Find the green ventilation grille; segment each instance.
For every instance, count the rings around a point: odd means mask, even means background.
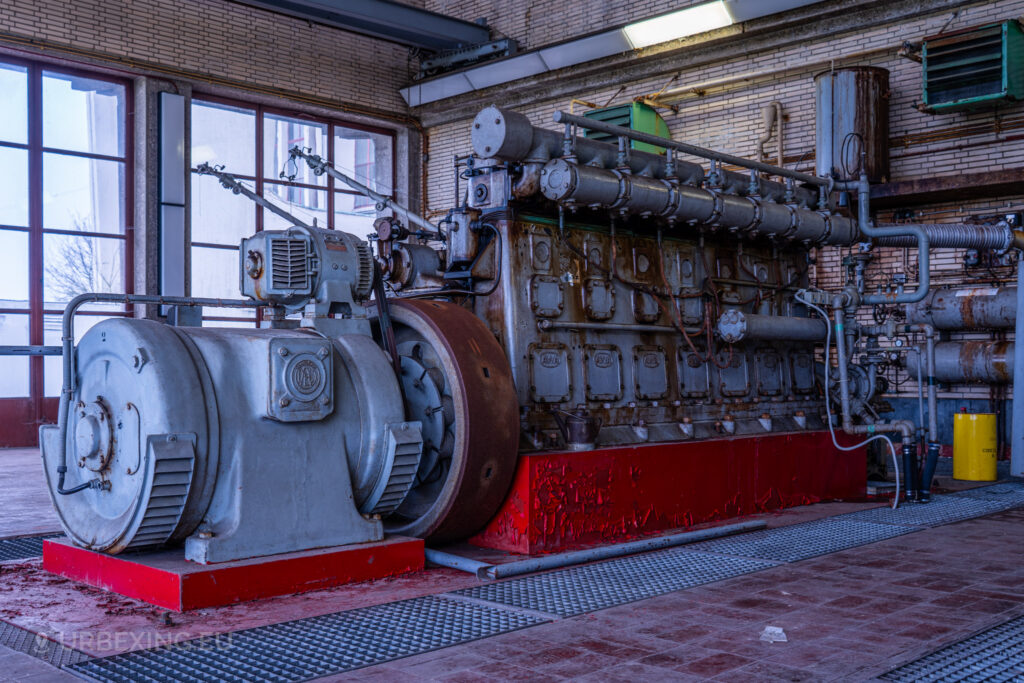
[[[930,113],[940,113],[976,109],[1009,103],[1024,98],[1024,33],[1019,22],[1009,20],[1000,23],[983,26],[925,39],[922,50],[924,93],[923,110]]]

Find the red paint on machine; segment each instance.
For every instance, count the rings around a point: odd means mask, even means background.
[[[176,611],[182,611],[224,605],[256,599],[304,592],[387,577],[419,570],[424,567],[424,544],[421,538],[392,537],[380,542],[327,548],[206,565],[185,561],[181,549],[134,553],[114,556],[77,547],[66,539],[44,540],[43,569],[60,576]]]
[[[595,544],[617,542],[640,536],[711,521],[828,500],[863,497],[866,486],[865,449],[845,453],[834,448],[828,432],[811,432],[693,442],[678,442],[571,452],[539,453],[521,456],[510,493],[496,516],[471,542],[479,546],[525,554],[554,552]]]

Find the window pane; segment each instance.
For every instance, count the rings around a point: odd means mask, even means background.
[[[43,156],[43,228],[57,229],[124,234],[124,163],[49,153]]]
[[[317,227],[327,228],[327,192],[313,189],[267,183],[264,184],[264,197],[271,202],[308,224],[312,225],[315,219]],[[265,230],[275,230],[291,227],[292,223],[281,217],[263,208],[263,226]]]
[[[44,367],[44,395],[48,397],[59,396],[63,380],[62,356],[46,356],[43,361]],[[43,319],[44,329],[44,345],[60,346],[62,342],[62,317],[58,315],[45,315]],[[89,329],[100,322],[109,318],[111,316],[81,315],[76,315],[74,321],[74,336],[76,345]]]
[[[193,242],[201,242],[232,245],[237,246],[242,238],[252,235],[255,231],[255,216],[256,204],[244,196],[235,194],[221,186],[218,180],[211,176],[201,176],[193,173],[191,184],[191,238]],[[248,181],[241,181],[251,187],[252,183]]]
[[[375,203],[362,196],[344,193],[335,193],[334,218],[334,229],[346,231],[361,237],[373,232],[372,224],[378,214],[375,209]]]
[[[125,90],[122,85],[106,81],[44,71],[42,78],[43,112],[43,144],[47,147],[121,157],[125,156],[125,111],[126,103]]]
[[[28,150],[0,147],[0,224],[19,226],[28,226]],[[0,109],[4,98],[0,95]],[[4,116],[0,111],[0,117]]]
[[[230,106],[193,100],[191,108],[191,163],[195,166],[205,162],[225,166],[226,171],[238,175],[255,176],[255,153],[256,121],[254,111]]]
[[[0,397],[6,398],[15,397],[24,397],[29,395],[29,357],[0,356]],[[22,314],[0,314],[0,345],[29,345],[29,316]]]
[[[236,299],[241,298],[239,290],[239,253],[237,249],[226,249],[192,246],[191,251],[191,290],[192,296],[203,298],[225,298]],[[247,318],[254,316],[254,309],[242,308],[214,308],[204,307],[203,316],[222,316],[240,318]]]
[[[310,149],[312,153],[326,158],[326,124],[317,124],[291,118],[268,114],[264,116],[263,167],[264,178],[278,179],[283,170],[288,176],[295,175],[293,182],[325,186],[327,175],[316,176],[305,162],[300,161],[288,163],[290,149],[295,146]]]
[[[28,286],[29,282],[28,267],[28,233],[8,230],[0,230],[0,308],[28,308]]]
[[[123,239],[73,235],[43,234],[44,265],[44,307],[48,309],[63,308],[66,303],[79,294],[87,292],[124,293],[124,243]],[[123,304],[95,303],[83,305],[83,310],[123,310]]]
[[[393,157],[391,136],[335,126],[334,132],[334,163],[335,167],[376,191],[388,195],[392,194]],[[342,189],[341,184],[336,182],[335,189]]]
[[[3,95],[0,99],[0,140],[25,144],[27,140],[27,68],[14,65],[0,63],[0,91]]]

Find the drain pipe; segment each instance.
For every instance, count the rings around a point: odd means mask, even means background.
[[[497,565],[492,565],[438,550],[429,548],[425,550],[425,558],[434,564],[474,574],[481,579],[498,579],[550,569],[558,568],[666,548],[758,530],[766,529],[767,524],[763,519],[745,522],[624,543],[565,553],[545,556]]]

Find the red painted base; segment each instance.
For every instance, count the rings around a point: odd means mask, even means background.
[[[380,542],[320,549],[207,565],[186,561],[180,549],[113,556],[77,547],[65,539],[44,541],[43,566],[48,572],[175,611],[182,611],[314,590],[386,577],[422,569],[424,565],[424,545],[421,539],[393,537]]]
[[[866,451],[840,452],[833,447],[828,432],[812,432],[694,442],[678,442],[585,451],[529,454],[520,458],[511,492],[496,516],[471,542],[479,546],[525,554],[552,552],[593,544],[613,542],[703,522],[832,499],[863,497],[866,489]]]

